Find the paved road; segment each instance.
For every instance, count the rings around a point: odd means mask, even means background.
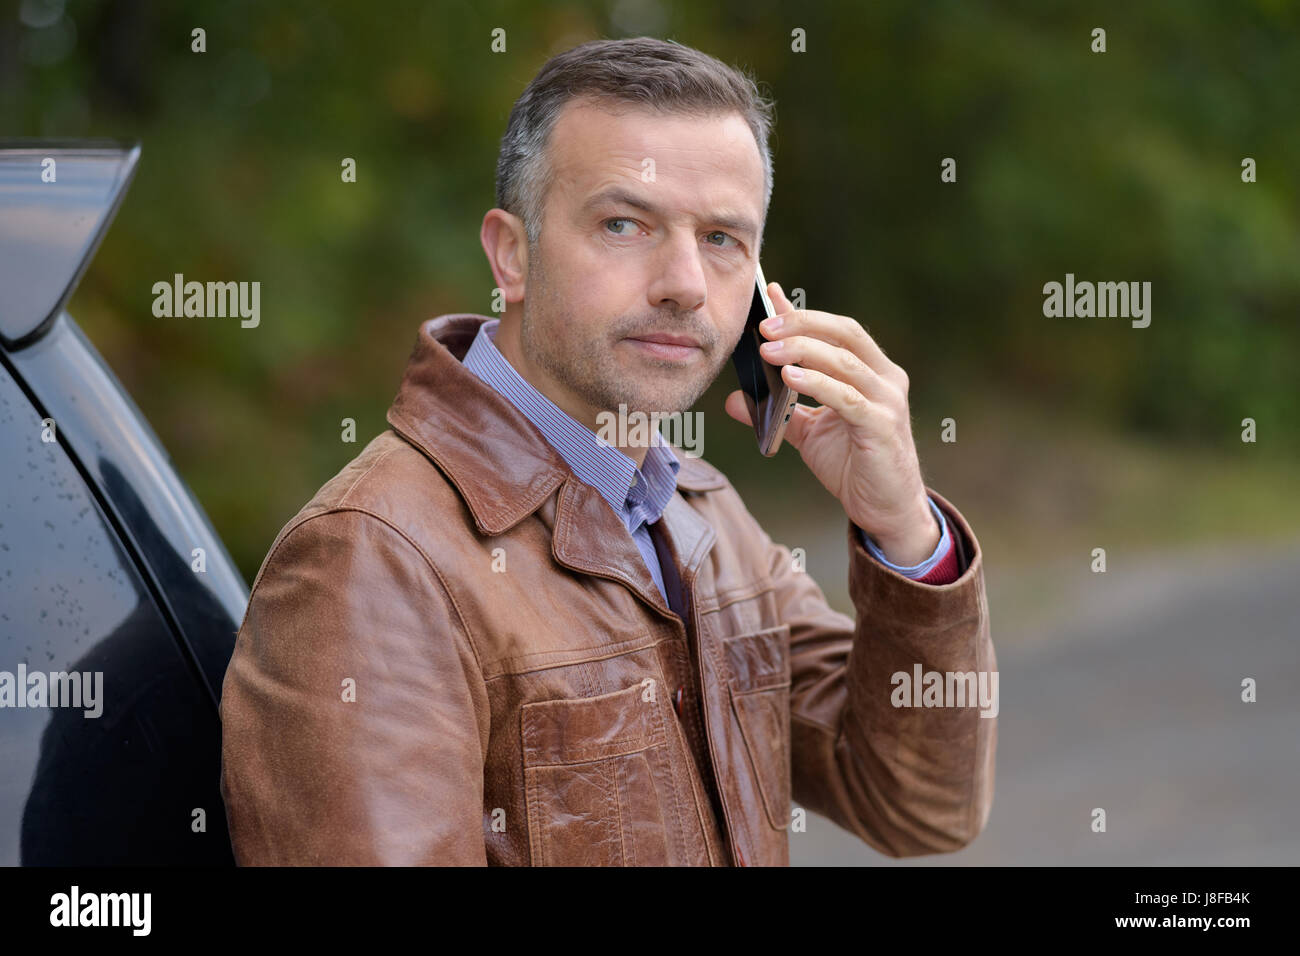
[[[994,562],[986,580],[1001,680],[996,799],[987,826],[975,843],[959,853],[897,861],[882,855],[823,818],[810,815],[807,833],[790,836],[793,865],[1055,865],[1300,865],[1300,563],[1300,541],[1281,546],[1214,547],[1169,554],[1132,555],[1120,569],[1112,552],[1107,574],[1092,574],[1085,561],[1013,572]],[[1091,808],[1107,809],[1107,833],[1090,832]],[[1241,680],[1257,679],[1258,703],[1241,703]]]

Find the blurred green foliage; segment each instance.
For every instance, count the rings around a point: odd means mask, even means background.
[[[911,376],[914,419],[930,433],[972,393],[996,393],[1051,420],[1080,419],[1144,439],[1160,437],[1233,455],[1292,456],[1299,450],[1300,128],[1300,13],[1287,1],[1074,4],[1037,2],[717,3],[460,3],[193,2],[183,5],[22,0],[0,24],[0,134],[140,140],[143,160],[129,196],[69,308],[137,399],[251,582],[277,529],[380,429],[421,320],[450,311],[488,312],[493,281],[477,239],[483,213],[492,206],[496,152],[512,102],[548,55],[597,36],[668,36],[751,70],[777,100],[776,186],[763,248],[767,277],[806,291],[808,306],[856,316]],[[237,320],[154,318],[151,286],[179,272],[192,279],[261,281],[261,326],[242,330]],[[1126,319],[1045,319],[1042,286],[1071,272],[1080,280],[1153,282],[1151,327],[1133,330]],[[752,437],[720,411],[729,377],[700,402],[710,417],[706,453],[725,470],[753,460]],[[1241,445],[1241,418],[1257,419],[1260,445]],[[799,464],[785,451],[766,473],[779,480]],[[958,159],[958,182],[940,183],[942,158]],[[342,157],[357,159],[358,182],[340,183]],[[340,442],[342,418],[357,419],[357,445]],[[1107,53],[1090,52],[1092,28],[1107,29]],[[192,28],[207,30],[207,53],[190,52]],[[1258,183],[1240,181],[1244,156],[1257,160]],[[807,31],[807,53],[791,53],[792,29]],[[491,30],[507,30],[507,52],[491,52]]]

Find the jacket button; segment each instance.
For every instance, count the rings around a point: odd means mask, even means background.
[[[679,718],[682,716],[682,704],[684,692],[684,686],[679,686],[674,693],[673,700],[674,708]]]

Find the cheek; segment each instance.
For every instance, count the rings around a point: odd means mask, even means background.
[[[739,324],[733,325],[729,327],[722,337],[721,346],[730,354],[740,341],[746,330],[746,321],[742,320]]]

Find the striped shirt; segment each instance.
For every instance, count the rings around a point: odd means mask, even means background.
[[[642,466],[638,468],[632,459],[615,447],[602,443],[591,429],[579,423],[526,381],[500,352],[493,341],[500,320],[484,322],[464,358],[463,365],[510,401],[543,435],[581,480],[594,487],[620,518],[636,544],[665,602],[670,603],[663,581],[662,570],[648,526],[656,522],[676,491],[676,475],[682,463],[658,431],[654,432]]]

